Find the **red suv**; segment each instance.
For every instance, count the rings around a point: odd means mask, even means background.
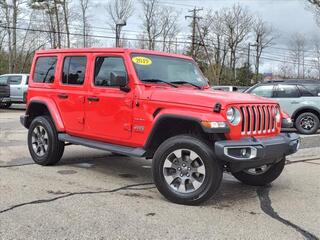
[[[159,191],[168,199],[177,203],[193,205],[201,203],[211,197],[219,188],[224,170],[230,172],[239,180],[250,185],[265,185],[275,180],[281,173],[285,164],[285,156],[296,152],[299,146],[299,136],[293,133],[287,134],[280,133],[282,114],[278,104],[272,100],[246,94],[215,91],[210,88],[205,78],[192,58],[185,56],[152,51],[124,49],[67,49],[42,51],[36,52],[31,70],[26,114],[20,118],[22,123],[28,130],[28,145],[30,153],[35,162],[42,165],[52,165],[58,162],[62,156],[66,145],[77,144],[125,155],[153,159],[152,166],[154,181]]]

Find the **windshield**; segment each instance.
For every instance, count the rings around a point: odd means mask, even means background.
[[[160,83],[166,82],[170,83],[179,84],[188,84],[200,87],[206,86],[207,82],[199,69],[193,61],[179,58],[159,56],[154,55],[138,54],[132,54],[132,62],[133,62],[138,76],[140,80],[145,82]]]

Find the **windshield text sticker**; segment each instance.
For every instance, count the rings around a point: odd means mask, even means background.
[[[133,56],[132,61],[135,63],[141,65],[150,65],[152,64],[152,60],[146,57],[138,56],[134,57]]]

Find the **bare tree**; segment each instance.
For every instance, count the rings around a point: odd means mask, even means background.
[[[247,39],[251,30],[252,21],[252,17],[249,13],[247,9],[244,8],[238,4],[232,6],[232,8],[224,10],[224,14],[225,34],[227,36],[227,40],[230,51],[230,67],[232,70],[235,80],[236,78],[236,69],[237,53],[240,42],[241,43]]]
[[[221,12],[216,11],[212,15],[208,14],[207,17],[211,19],[210,24],[210,33],[209,37],[211,42],[211,46],[213,46],[213,54],[215,66],[215,78],[216,78],[215,82],[218,86],[220,83],[221,79],[225,65],[228,52],[227,39],[225,33],[226,32],[223,15],[222,16]]]
[[[144,30],[147,34],[148,42],[148,49],[150,50],[154,50],[155,48],[156,39],[163,33],[163,27],[164,29],[163,23],[159,20],[159,16],[161,16],[162,15],[161,8],[159,4],[158,0],[141,0],[141,2],[143,9],[143,18],[142,16],[143,23],[142,25]]]
[[[291,38],[291,41],[289,42],[290,46],[290,52],[291,58],[293,61],[297,70],[297,77],[300,78],[300,77],[304,78],[305,76],[305,62],[306,44],[306,40],[305,36],[299,33],[295,33]],[[301,70],[302,67],[302,71]],[[302,76],[301,73],[302,72]]]
[[[81,13],[82,25],[83,44],[83,47],[86,48],[87,46],[87,39],[88,29],[87,31],[88,25],[88,14],[89,4],[90,4],[89,0],[80,0]]]
[[[164,7],[162,10],[162,14],[160,18],[161,24],[162,22],[162,26],[163,32],[162,30],[161,37],[163,42],[162,47],[162,51],[166,51],[170,52],[170,48],[172,43],[173,38],[179,33],[178,22],[177,24],[179,15],[172,7]]]
[[[133,14],[134,9],[132,0],[110,0],[107,5],[106,8],[108,15],[108,24],[113,31],[116,32],[116,24],[120,21],[122,21],[127,22],[128,18]],[[121,28],[119,28],[118,31],[119,36],[121,36]],[[123,45],[123,40],[121,44],[119,45]]]
[[[270,26],[260,18],[258,17],[255,22],[253,26],[253,33],[255,41],[254,45],[253,45],[255,49],[255,73],[256,77],[255,79],[257,82],[258,78],[260,65],[260,61],[262,53],[265,49],[271,45],[273,40],[274,40],[273,31],[272,27]]]
[[[320,39],[319,37],[315,37],[313,40],[313,63],[314,67],[317,72],[317,77],[320,81]]]
[[[70,38],[69,21],[70,13],[69,4],[69,0],[63,0],[61,1],[62,11],[63,9],[64,24],[66,32],[67,42],[67,47],[70,48]]]

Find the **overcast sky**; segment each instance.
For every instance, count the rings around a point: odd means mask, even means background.
[[[236,3],[246,6],[251,13],[259,15],[267,22],[271,24],[279,37],[275,40],[275,47],[287,48],[288,43],[292,34],[296,32],[300,32],[311,39],[314,35],[320,35],[320,29],[316,24],[312,12],[307,9],[308,5],[306,0],[173,0],[159,0],[162,6],[170,6],[176,9],[180,14],[179,24],[181,25],[181,31],[183,35],[190,34],[190,29],[188,26],[191,20],[185,20],[184,16],[190,14],[187,12],[195,6],[202,7],[205,11],[210,9],[217,10],[225,7],[229,7]],[[99,26],[101,27],[106,26],[107,20],[105,10],[103,6],[106,1],[102,1],[94,0],[95,5],[91,10],[90,19],[93,25]],[[127,25],[123,30],[132,31],[141,31],[141,6],[138,0],[133,0],[135,7],[135,14],[128,20]],[[263,71],[271,71],[277,67],[278,63],[265,60],[263,63]],[[136,37],[136,33],[132,32],[126,33],[127,37]],[[269,51],[281,54],[281,49],[269,49]]]

